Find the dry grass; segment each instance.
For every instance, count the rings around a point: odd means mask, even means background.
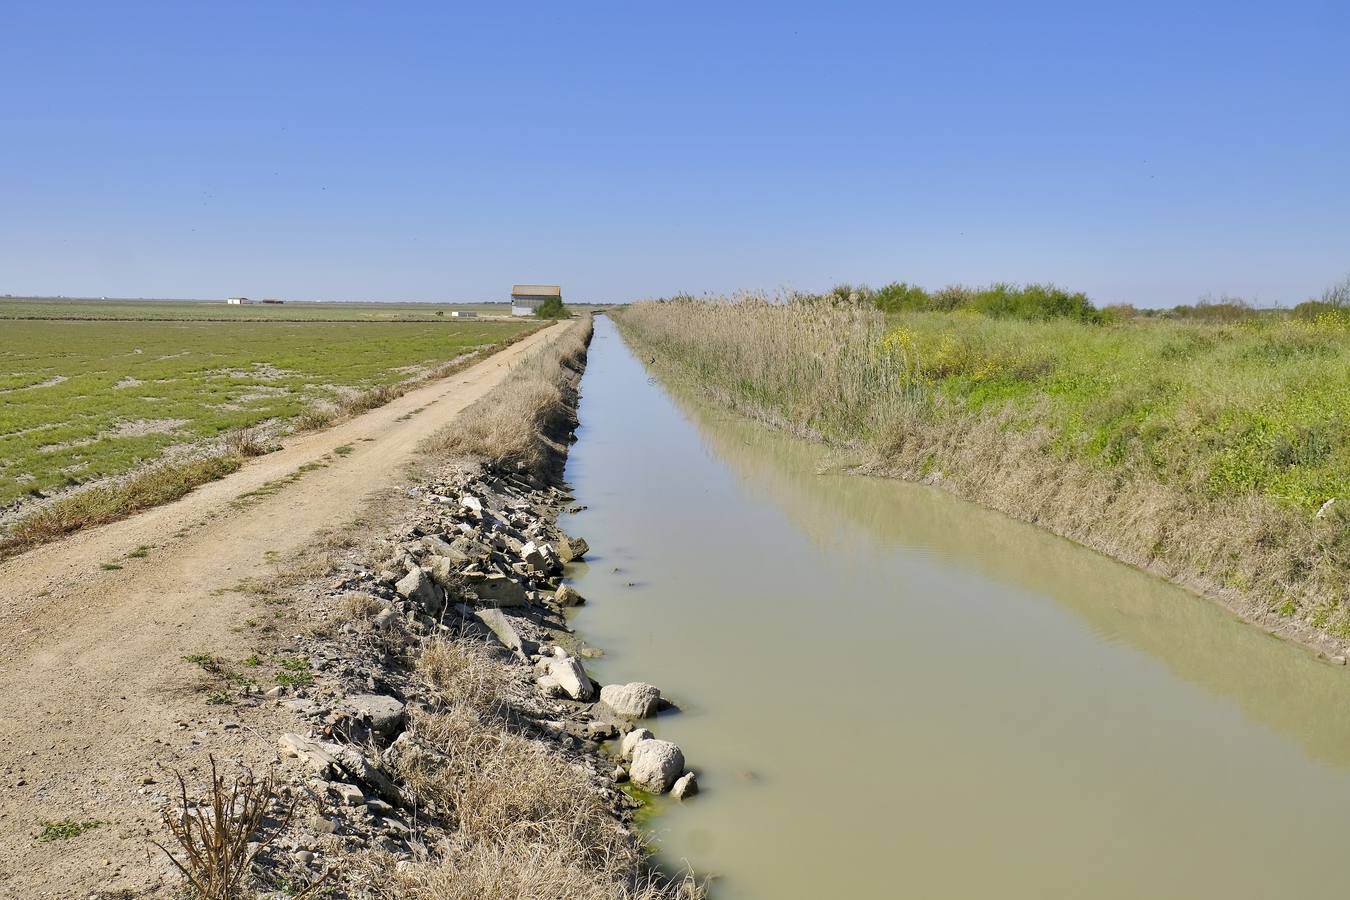
[[[244,458],[257,457],[268,453],[275,449],[275,445],[267,439],[267,435],[258,427],[236,429],[226,434],[223,443],[224,450],[228,454]]]
[[[466,706],[485,719],[495,718],[507,693],[508,677],[501,661],[493,657],[484,645],[466,640],[436,639],[426,645],[418,661],[418,670],[444,701],[452,706]]]
[[[418,669],[435,689],[442,705],[434,712],[418,712],[412,717],[411,732],[433,752],[399,756],[397,774],[420,804],[433,803],[453,832],[428,861],[398,869],[384,896],[422,900],[457,898],[480,900],[552,900],[563,897],[587,900],[670,900],[700,896],[692,879],[668,879],[650,870],[642,843],[618,820],[584,769],[574,766],[545,744],[511,731],[503,711],[510,680],[506,667],[474,642],[439,640],[425,648]]]
[[[481,458],[498,468],[522,471],[537,477],[544,477],[557,459],[549,444],[557,427],[571,419],[568,393],[574,392],[592,332],[591,316],[563,326],[569,331],[522,360],[503,383],[464,412],[454,424],[440,431],[423,445],[427,451],[448,455],[467,455]]]
[[[158,465],[120,482],[95,486],[57,499],[15,523],[0,541],[0,556],[23,551],[82,529],[119,520],[140,511],[178,499],[200,485],[220,478],[237,470],[243,458],[233,452],[181,462]]]
[[[1317,515],[1326,498],[1343,492],[1346,468],[1334,462],[1347,445],[1337,417],[1346,409],[1344,375],[1334,371],[1350,351],[1346,330],[1277,322],[1260,328],[1151,322],[1104,326],[1067,322],[1008,322],[971,314],[920,313],[894,317],[843,303],[772,303],[744,297],[734,304],[687,301],[636,304],[614,316],[628,340],[727,404],[766,420],[853,450],[871,472],[938,482],[958,494],[1199,590],[1256,619],[1301,637],[1350,638],[1350,522],[1343,497]]]

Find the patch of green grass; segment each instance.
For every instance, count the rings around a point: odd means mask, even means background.
[[[242,661],[243,665],[251,667],[256,667],[260,665],[262,661],[258,654],[254,653]]]
[[[115,571],[123,569],[123,566],[113,563],[102,563],[100,566],[101,569],[107,571]]]
[[[280,686],[291,687],[306,687],[314,684],[314,677],[311,672],[305,671],[303,672],[286,672],[278,673],[275,677],[275,683]]]
[[[149,554],[151,547],[147,545],[141,545],[136,550],[132,551],[127,554],[127,558],[146,558]]]
[[[354,448],[352,444],[345,444],[334,448],[333,452],[339,456],[345,457],[353,452]]]
[[[209,705],[227,705],[231,703],[230,697],[224,691],[213,691],[207,694],[205,702]]]
[[[41,830],[35,839],[40,842],[49,842],[70,839],[110,823],[104,820],[91,819],[87,820],[77,820],[68,818],[60,820],[44,822]]]

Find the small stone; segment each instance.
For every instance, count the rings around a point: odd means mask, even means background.
[[[337,824],[335,820],[322,816],[318,816],[312,821],[310,826],[311,830],[318,834],[329,835],[336,833],[337,829]]]
[[[560,606],[567,607],[572,607],[584,604],[584,597],[575,588],[568,584],[563,584],[559,586],[554,595],[554,599]]]
[[[671,788],[671,796],[678,800],[684,800],[685,798],[694,796],[699,791],[696,774],[692,772],[688,772],[674,782]]]
[[[312,864],[315,858],[315,854],[308,851],[300,851],[293,855],[297,861],[306,866]]]
[[[616,766],[610,775],[615,782],[624,782],[628,780],[628,771],[621,766]]]
[[[561,685],[556,678],[548,674],[543,674],[536,678],[536,684],[540,690],[546,697],[555,698],[565,696],[564,692]]]
[[[594,740],[606,740],[615,736],[617,730],[612,723],[595,721],[587,723],[586,732],[587,736]]]
[[[360,788],[354,785],[343,783],[333,783],[329,785],[329,790],[335,794],[344,805],[351,806],[359,806],[365,804],[365,797]]]

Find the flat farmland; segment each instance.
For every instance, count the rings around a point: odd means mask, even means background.
[[[450,318],[453,312],[471,312],[481,316],[510,316],[508,303],[397,303],[290,301],[279,304],[253,303],[235,306],[219,301],[187,300],[141,300],[46,298],[12,298],[0,298],[0,320],[19,319],[174,320],[196,320],[225,322],[248,321],[369,321],[373,322],[426,321],[435,322]]]
[[[0,322],[0,509],[17,507],[24,499],[48,496],[74,486],[127,473],[144,464],[218,442],[228,432],[267,423],[273,432],[286,429],[299,416],[329,415],[366,391],[425,377],[455,359],[510,340],[538,326],[534,321],[310,322],[110,321],[11,319]]]

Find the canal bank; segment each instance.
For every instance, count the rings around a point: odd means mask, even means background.
[[[1350,723],[1344,674],[1252,629],[1201,598],[1053,536],[918,484],[818,474],[821,450],[707,406],[651,378],[604,317],[591,348],[577,435],[565,474],[584,510],[563,520],[563,529],[588,536],[593,552],[572,580],[590,602],[576,624],[607,655],[589,666],[604,683],[642,677],[661,685],[680,710],[659,716],[654,731],[697,751],[704,796],[685,805],[665,804],[651,827],[666,860],[714,875],[716,897],[919,896],[1258,897],[1323,890],[1343,880],[1339,838],[1350,824]]]

